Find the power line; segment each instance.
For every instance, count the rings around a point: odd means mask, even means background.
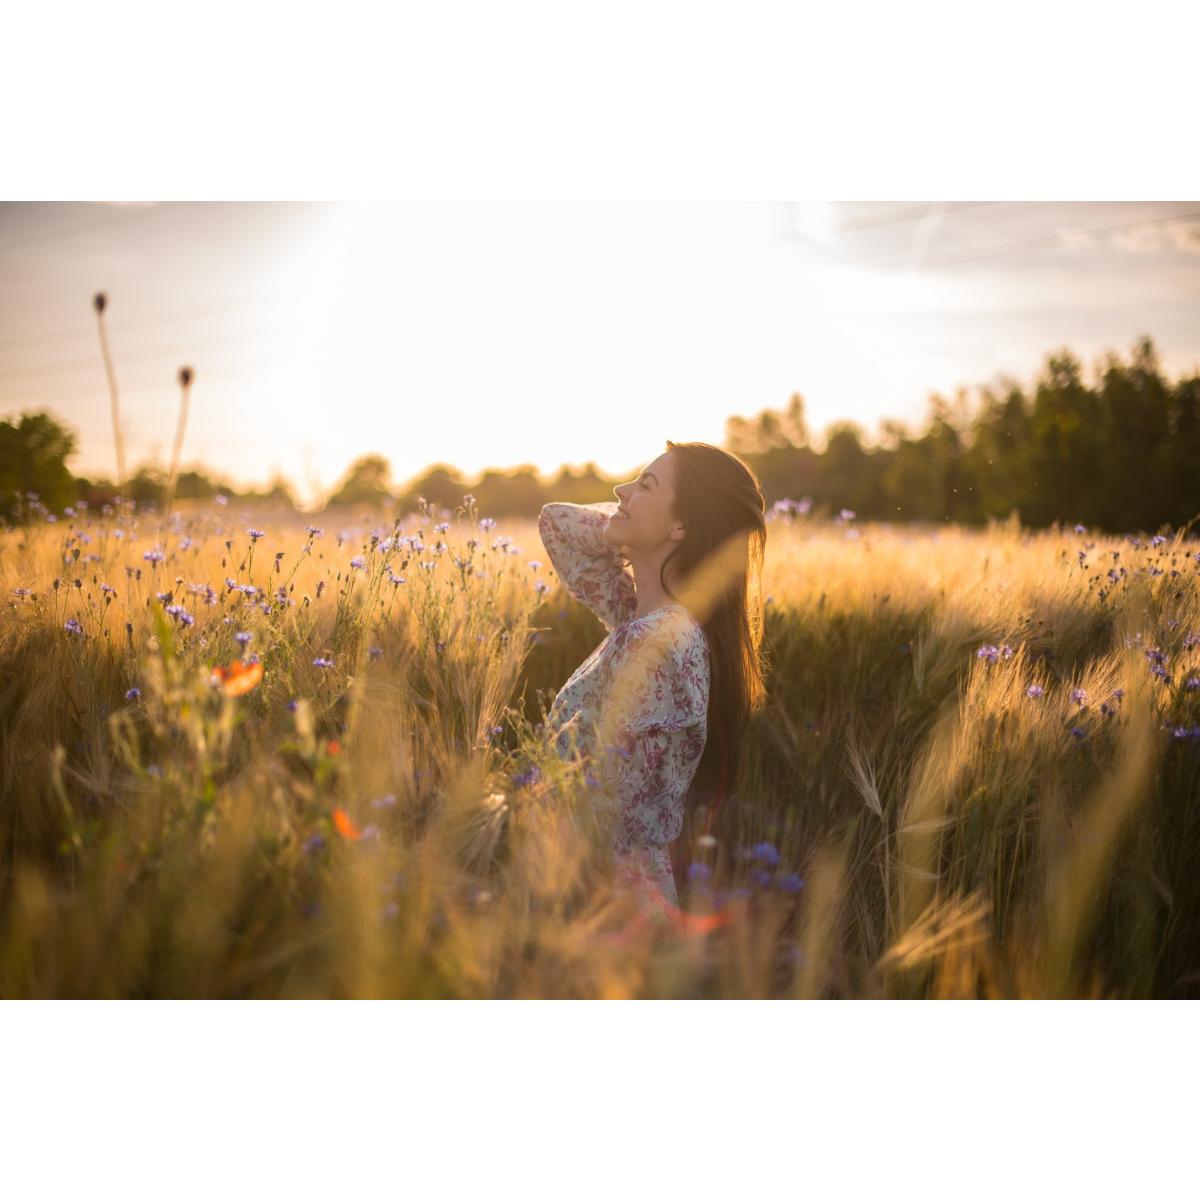
[[[134,363],[167,361],[166,356],[188,355],[205,346],[236,346],[253,342],[265,333],[281,337],[291,331],[286,328],[274,331],[256,331],[240,337],[231,337],[224,335],[161,347],[149,348],[143,353],[122,356],[122,363]],[[18,376],[60,375],[78,373],[85,370],[92,370],[102,365],[102,360],[98,354],[57,364],[49,363],[0,371],[0,382]]]
[[[853,232],[916,220],[927,216],[931,210],[932,204],[923,204],[918,206],[920,211],[915,212],[911,209],[896,210],[873,217],[864,218],[844,223],[837,227],[836,233]],[[942,206],[941,211],[946,214],[976,207],[992,205],[999,202],[980,201],[976,202],[956,202]]]
[[[69,236],[102,226],[106,226],[127,220],[135,216],[142,216],[152,209],[139,208],[115,214],[102,216],[95,220],[60,229],[45,231],[0,243],[0,253],[35,242]]]
[[[64,395],[89,401],[99,395],[107,396],[107,384],[99,381],[96,385],[74,384],[47,389],[14,391],[10,397],[0,398],[0,402],[9,404],[35,400],[45,396]],[[236,369],[234,363],[210,368],[200,367],[197,371],[197,384],[214,380],[229,382],[265,374],[278,374],[278,368],[266,367],[248,370]],[[162,372],[151,375],[120,379],[121,395],[139,395],[175,387],[175,376]]]
[[[224,302],[177,310],[165,316],[160,315],[139,320],[108,323],[109,333],[121,333],[133,330],[172,324],[198,316],[239,312],[283,302],[287,296],[261,297],[261,298],[232,305]],[[11,345],[51,344],[55,342],[95,338],[96,332],[95,324],[78,330],[60,331],[47,334],[21,336],[0,341],[0,348]]]
[[[1018,252],[1038,246],[1061,244],[1063,234],[1057,233],[1016,242],[1004,243],[984,248],[981,254],[975,251],[964,252],[958,251],[923,259],[918,268],[923,269],[928,266],[955,266],[1000,257],[1006,257],[1013,252]],[[1072,234],[1097,234],[1200,217],[1200,210],[1088,229],[1072,230]],[[908,259],[877,265],[877,269],[892,269],[907,265]]]

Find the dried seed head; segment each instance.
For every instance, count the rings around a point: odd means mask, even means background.
[[[181,386],[186,388],[192,383],[194,375],[192,367],[185,366],[180,368],[178,376],[179,382]]]
[[[94,308],[97,314],[103,314],[107,304],[107,298],[104,292],[99,292],[94,295],[93,302]]]

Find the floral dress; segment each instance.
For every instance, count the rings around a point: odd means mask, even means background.
[[[634,580],[618,550],[601,536],[617,502],[582,505],[557,501],[541,508],[538,530],[554,567],[568,592],[596,614],[610,633],[561,687],[547,715],[548,730],[562,758],[578,757],[614,811],[616,880],[661,911],[662,901],[679,904],[668,846],[682,831],[685,797],[705,747],[711,668],[710,650],[704,630],[683,604],[670,603],[637,618]]]

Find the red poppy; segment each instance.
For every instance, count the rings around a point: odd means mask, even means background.
[[[212,677],[220,683],[225,694],[229,696],[240,696],[246,694],[259,684],[264,674],[264,668],[261,661],[249,663],[238,660],[226,666],[215,665],[212,669]]]
[[[348,814],[341,808],[335,808],[332,813],[333,821],[336,831],[344,838],[354,840],[361,837],[361,831],[357,828]]]

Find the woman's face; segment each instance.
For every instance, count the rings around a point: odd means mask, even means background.
[[[669,450],[646,466],[633,481],[615,486],[614,491],[620,503],[620,509],[611,517],[604,531],[606,541],[640,550],[654,550],[667,541],[679,541],[683,536],[683,525],[672,516],[675,474],[674,464]]]

